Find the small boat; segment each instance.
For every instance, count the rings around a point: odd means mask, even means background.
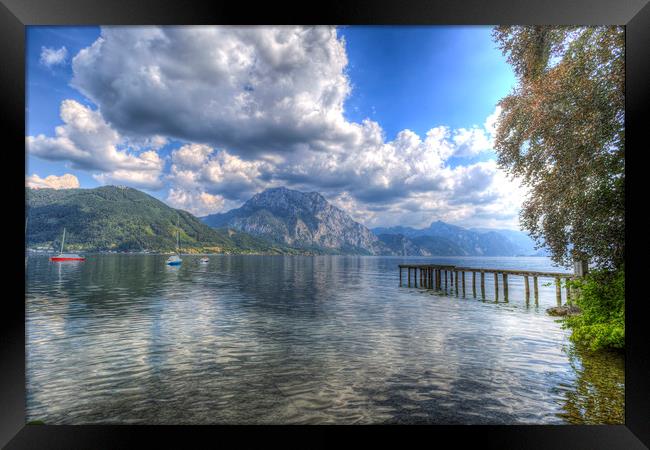
[[[74,253],[63,253],[64,244],[65,238],[65,228],[64,228],[61,246],[61,249],[59,255],[53,256],[48,259],[51,261],[57,262],[68,261],[85,261],[86,258]]]
[[[169,257],[166,262],[167,265],[174,266],[181,265],[182,261],[181,257],[180,256],[180,232],[181,231],[177,230],[177,245],[176,254]],[[177,223],[177,227],[178,229],[178,225]]]
[[[209,258],[207,257],[202,257],[200,260],[201,263],[207,263],[209,262]]]
[[[182,260],[179,255],[173,255],[169,257],[166,262],[167,265],[180,265],[182,262]]]

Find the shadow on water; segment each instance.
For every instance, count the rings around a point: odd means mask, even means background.
[[[624,360],[623,352],[609,351],[591,352],[587,349],[573,346],[565,348],[570,363],[576,374],[576,378],[573,388],[565,393],[565,402],[563,406],[563,412],[558,415],[571,424],[621,424],[625,423],[624,410],[625,391]]]

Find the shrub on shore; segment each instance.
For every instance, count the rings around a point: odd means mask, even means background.
[[[571,340],[576,343],[583,344],[593,351],[604,349],[623,349],[625,342],[625,278],[624,267],[616,271],[597,270],[590,273],[582,279],[570,281],[571,286],[578,288],[576,303],[583,313],[573,316],[568,316],[565,320],[564,326],[572,330]]]

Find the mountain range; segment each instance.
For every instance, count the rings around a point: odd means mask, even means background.
[[[453,256],[509,256],[532,255],[536,253],[534,242],[524,233],[512,230],[468,229],[438,221],[432,223],[428,228],[418,229],[407,227],[375,228],[371,230],[351,218],[347,213],[332,205],[318,192],[305,193],[281,187],[269,189],[255,195],[240,207],[224,213],[210,215],[202,218],[205,223],[213,227],[228,227],[287,246],[329,253],[384,255]]]
[[[468,229],[438,221],[423,229],[400,226],[369,229],[329,202],[318,192],[302,192],[281,187],[268,189],[253,196],[240,207],[227,212],[198,218],[188,212],[172,208],[146,193],[127,187],[105,186],[92,189],[26,189],[26,208],[28,212],[27,241],[28,246],[58,246],[62,232],[66,228],[66,248],[72,250],[129,250],[174,251],[176,231],[180,231],[182,251],[193,252],[292,254],[337,254],[423,256],[511,256],[539,254],[530,238],[524,233],[512,230]]]
[[[186,252],[263,253],[292,253],[292,250],[232,229],[214,229],[206,225],[190,213],[172,208],[151,196],[138,190],[126,187],[105,186],[91,189],[26,189],[27,235],[26,245],[51,247],[58,251],[64,227],[66,231],[66,250],[102,251],[108,250],[121,251],[173,251],[176,247],[176,232],[180,231],[181,251]]]
[[[547,256],[546,251],[535,249],[535,242],[524,232],[513,230],[478,228],[468,229],[435,220],[429,227],[420,229],[402,226],[373,228],[372,230],[381,240],[386,240],[386,236],[402,236],[413,244],[434,254],[439,254],[461,256]]]

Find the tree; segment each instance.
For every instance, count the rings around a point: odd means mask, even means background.
[[[546,244],[555,262],[568,267],[574,259],[588,258],[599,268],[615,270],[623,266],[624,258],[624,28],[611,26],[591,27],[501,26],[493,29],[493,38],[514,69],[518,84],[511,94],[499,101],[501,111],[497,124],[495,143],[499,166],[510,174],[520,178],[529,191],[520,216],[521,224],[540,245]]]

